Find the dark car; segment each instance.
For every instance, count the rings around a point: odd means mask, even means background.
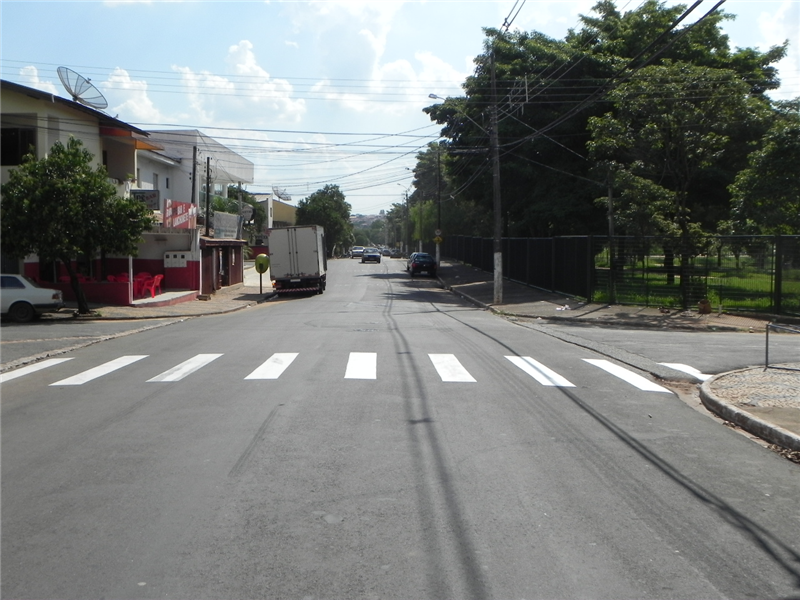
[[[374,262],[381,263],[381,254],[376,248],[372,247],[364,248],[361,258],[362,263],[370,262]]]
[[[430,254],[419,252],[415,252],[408,260],[407,265],[407,269],[412,277],[418,273],[427,273],[432,277],[436,277],[437,265],[435,259]]]

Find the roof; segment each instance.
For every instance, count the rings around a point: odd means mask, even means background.
[[[26,95],[36,100],[58,104],[94,117],[98,120],[100,126],[117,129],[121,129],[144,136],[149,136],[149,133],[125,122],[110,116],[102,111],[97,110],[73,100],[67,99],[54,94],[5,80],[0,80],[0,88],[4,91],[8,91]]]

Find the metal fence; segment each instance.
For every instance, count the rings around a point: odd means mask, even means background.
[[[646,238],[591,236],[573,236],[546,238],[504,238],[502,244],[504,277],[535,287],[597,302],[636,305],[692,308],[705,299],[714,311],[730,310],[800,316],[800,236],[714,236],[706,238],[690,250],[682,253],[675,249],[675,242],[664,238]],[[441,256],[493,272],[493,240],[488,238],[454,236],[443,240]],[[432,253],[436,250],[431,243],[423,249]]]

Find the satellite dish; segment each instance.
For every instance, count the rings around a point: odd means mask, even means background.
[[[292,201],[291,195],[287,193],[286,189],[282,189],[275,186],[272,187],[273,193],[280,200],[288,202]]]
[[[96,109],[103,109],[108,106],[108,102],[102,94],[90,81],[74,71],[65,67],[58,67],[57,72],[60,80],[65,88],[75,101]]]

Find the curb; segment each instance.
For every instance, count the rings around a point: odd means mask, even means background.
[[[103,316],[95,317],[91,315],[75,315],[73,318],[77,320],[92,321],[136,320],[171,319],[175,318],[180,319],[194,318],[234,312],[251,306],[260,304],[279,295],[275,292],[263,295],[264,297],[249,303],[222,309],[204,312],[174,314],[122,316]],[[147,306],[142,309],[146,310]]]
[[[794,451],[800,451],[800,436],[783,428],[767,422],[718,398],[711,389],[712,383],[720,378],[730,374],[750,370],[748,369],[719,374],[702,383],[700,387],[700,400],[706,408],[723,419],[735,424],[744,430],[766,441]]]

